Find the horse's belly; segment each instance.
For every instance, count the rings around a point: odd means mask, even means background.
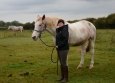
[[[73,46],[78,46],[83,44],[89,39],[85,38],[85,39],[80,38],[78,39],[69,40],[69,44]]]

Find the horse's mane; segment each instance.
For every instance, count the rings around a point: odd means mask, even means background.
[[[54,17],[50,18],[52,17],[46,17],[45,20],[47,25],[51,27],[55,27],[57,25],[57,21],[60,19],[61,19],[63,18]],[[36,21],[36,22],[42,19],[42,17],[39,17]]]
[[[56,26],[59,19],[60,19],[62,18],[52,17],[54,18],[46,17],[46,21],[49,26],[51,27],[55,27]]]

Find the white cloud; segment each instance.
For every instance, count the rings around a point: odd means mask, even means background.
[[[30,22],[35,21],[38,14],[42,16],[44,13],[47,16],[51,17],[58,16],[56,17],[61,17],[66,20],[70,20],[79,19],[90,17],[100,17],[107,16],[107,15],[115,12],[114,9],[115,7],[114,2],[115,4],[115,0],[1,0],[0,5],[0,20],[6,21],[10,21],[17,20],[17,21],[25,23],[26,22]]]

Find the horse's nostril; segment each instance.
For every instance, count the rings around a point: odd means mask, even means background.
[[[31,37],[34,39],[37,37],[35,36]]]

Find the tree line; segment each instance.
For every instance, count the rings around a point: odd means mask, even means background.
[[[97,18],[91,18],[81,19],[81,20],[85,20],[89,21],[95,25],[97,29],[115,29],[115,13],[114,13],[112,14],[111,14],[106,17],[102,17],[95,19]],[[5,21],[0,20],[0,29],[7,29],[8,26],[12,25],[19,26],[23,26],[25,30],[33,30],[34,28],[34,22],[35,24],[34,20],[32,23],[28,22],[24,24],[17,21],[7,22],[3,22]],[[70,20],[67,22],[72,23],[79,21],[79,20],[74,20],[70,21]]]
[[[97,29],[115,29],[115,13],[114,13],[112,14],[111,14],[106,17],[102,17],[95,19],[97,18],[89,18],[83,19],[81,20],[85,20],[89,21],[95,25]],[[78,21],[80,20],[75,20],[71,21],[67,21],[70,23],[73,23]]]
[[[26,30],[33,30],[34,28],[34,22],[35,24],[34,20],[32,23],[28,22],[24,24],[19,22],[19,21],[6,22],[5,22],[1,20],[0,21],[0,30],[7,29],[9,25],[10,27],[11,25],[18,26],[24,26],[22,27]]]

